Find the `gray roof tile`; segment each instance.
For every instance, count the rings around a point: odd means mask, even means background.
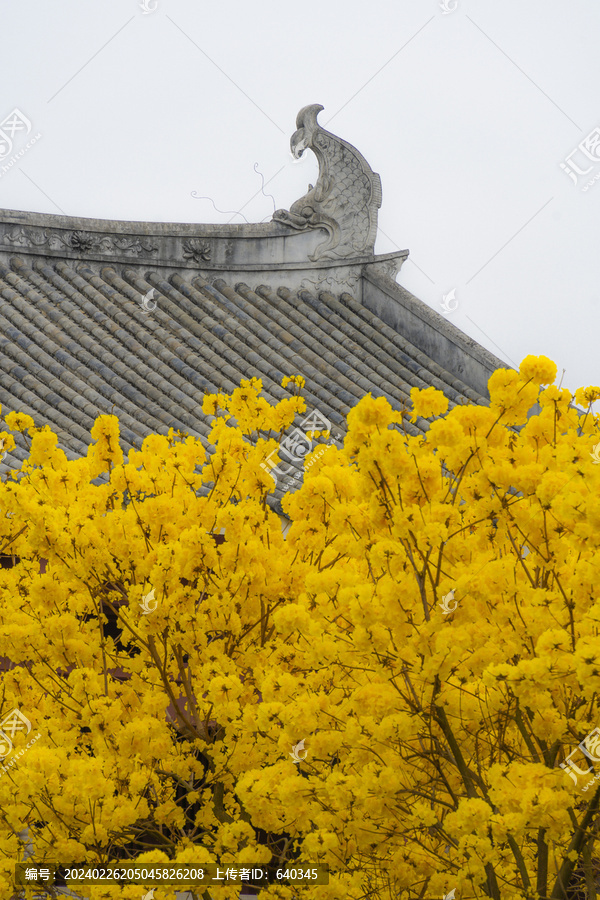
[[[280,384],[284,375],[302,374],[307,381],[303,392],[309,412],[318,409],[342,432],[347,413],[366,392],[386,397],[396,411],[409,402],[410,388],[434,386],[447,394],[451,405],[472,400],[483,404],[488,401],[430,359],[348,294],[300,292],[238,283],[234,289],[219,278],[211,284],[190,272],[186,281],[177,271],[148,272],[144,278],[137,269],[39,258],[33,261],[14,255],[9,266],[0,264],[0,398],[4,414],[15,409],[31,415],[38,425],[50,424],[69,459],[84,452],[96,416],[112,412],[120,418],[123,451],[140,447],[144,437],[153,432],[165,434],[171,427],[199,437],[207,447],[211,420],[201,412],[204,392],[232,391],[242,379],[261,378],[265,396],[271,403],[290,395]],[[17,446],[0,465],[0,472],[18,467],[27,455],[25,437],[15,434]],[[140,299],[153,287],[156,309],[145,313]],[[427,422],[405,423],[411,434],[425,433]]]

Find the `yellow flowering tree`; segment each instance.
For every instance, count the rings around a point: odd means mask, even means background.
[[[30,455],[18,478],[8,477],[0,486],[0,551],[20,560],[13,568],[0,570],[0,654],[13,666],[3,674],[1,718],[17,708],[43,736],[15,762],[7,755],[0,776],[0,896],[10,897],[15,862],[26,858],[70,863],[134,861],[141,864],[229,861],[245,864],[269,861],[286,837],[259,831],[234,797],[236,774],[263,761],[236,730],[242,708],[259,703],[253,672],[273,631],[272,610],[298,595],[301,572],[292,569],[278,516],[264,502],[274,482],[259,463],[277,441],[261,439],[254,449],[242,439],[241,429],[280,433],[305,403],[294,395],[272,408],[260,397],[261,383],[246,382],[230,397],[206,397],[205,411],[218,413],[212,436],[216,447],[209,461],[199,440],[176,434],[150,436],[125,462],[119,446],[118,422],[112,415],[98,418],[87,457],[69,462],[48,429],[36,429],[31,418],[12,411],[4,420],[9,429],[31,435]],[[138,887],[80,888],[85,897],[139,897]],[[27,744],[20,724],[14,752]],[[13,434],[2,432],[6,450],[15,447]],[[224,529],[228,539],[220,546],[215,539]],[[164,897],[175,897],[175,889],[161,888]],[[225,424],[235,414],[237,430]],[[268,559],[280,556],[273,568]]]
[[[600,601],[595,596],[600,567],[600,419],[592,412],[600,387],[571,393],[555,386],[556,366],[544,357],[526,357],[519,370],[497,370],[489,381],[490,405],[448,408],[445,397],[433,389],[411,392],[414,417],[434,418],[425,438],[409,436],[385,399],[367,396],[350,412],[343,450],[329,446],[308,460],[303,486],[282,501],[291,526],[284,540],[279,519],[265,503],[274,481],[261,464],[303,405],[300,378],[293,379],[294,395],[271,408],[260,395],[260,381],[245,382],[230,396],[207,396],[203,410],[215,416],[208,460],[199,442],[183,435],[151,436],[124,461],[113,416],[98,418],[87,458],[68,462],[51,434],[17,412],[6,416],[7,427],[31,434],[30,455],[20,474],[0,484],[0,552],[16,554],[18,565],[0,571],[0,653],[14,664],[3,676],[1,717],[17,707],[42,735],[0,778],[0,880],[8,897],[14,862],[25,857],[63,862],[224,863],[331,867],[328,886],[264,888],[262,896],[318,900],[440,897],[454,888],[458,898],[573,898],[582,887],[593,900],[600,867],[597,845],[599,780]],[[82,897],[139,897],[139,887],[80,887]],[[210,887],[214,897],[236,897],[240,887]],[[160,900],[174,898],[176,888],[160,887]],[[0,433],[9,450],[13,436]]]

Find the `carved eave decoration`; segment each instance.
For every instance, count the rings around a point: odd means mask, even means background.
[[[309,185],[308,192],[301,198],[293,203],[289,211],[277,210],[272,219],[299,230],[322,228],[328,233],[327,239],[318,245],[310,259],[315,262],[326,259],[337,260],[372,254],[377,234],[377,213],[382,201],[381,177],[374,172],[360,152],[346,141],[323,129],[317,122],[318,113],[325,108],[319,104],[312,104],[299,111],[296,122],[297,129],[291,139],[290,146],[294,158],[300,158],[306,149],[311,149],[316,155],[319,165],[319,174],[315,185]]]

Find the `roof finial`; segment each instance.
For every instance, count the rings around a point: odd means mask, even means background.
[[[301,109],[296,120],[297,129],[293,135],[290,144],[293,155],[298,159],[307,148],[313,150],[319,163],[319,175],[315,186],[310,185],[306,195],[294,202],[289,210],[276,210],[272,219],[302,231],[320,226],[328,232],[328,239],[317,246],[310,260],[348,258],[372,254],[377,231],[377,211],[381,204],[381,183],[379,175],[373,171],[361,153],[349,143],[322,128],[317,121],[318,113],[325,108],[319,104],[312,104]]]

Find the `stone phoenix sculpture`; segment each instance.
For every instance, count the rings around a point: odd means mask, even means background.
[[[290,210],[276,210],[273,220],[300,230],[323,228],[329,233],[327,239],[317,246],[310,259],[314,261],[372,255],[377,231],[377,211],[381,204],[382,197],[380,177],[371,168],[360,152],[349,143],[322,128],[317,121],[318,113],[325,108],[319,104],[312,104],[301,109],[296,120],[297,129],[291,138],[290,147],[295,158],[299,158],[307,148],[315,152],[319,165],[319,174],[315,185],[310,185],[307,193],[292,204]]]

